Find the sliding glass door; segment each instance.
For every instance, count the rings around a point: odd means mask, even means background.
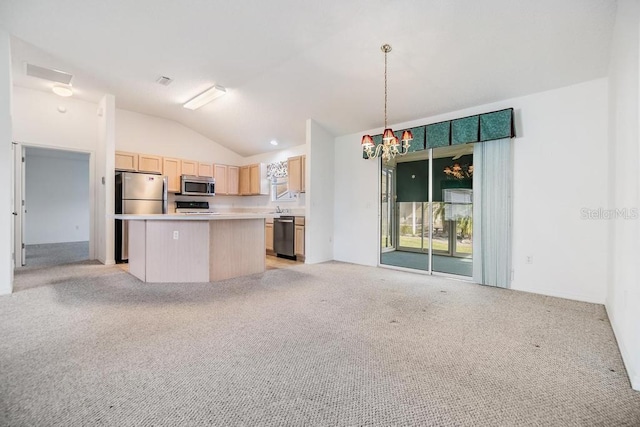
[[[382,187],[381,217],[383,222],[382,231],[381,264],[472,277],[473,207],[472,203],[473,145],[460,145],[433,149],[411,154],[397,160],[396,164],[383,166],[383,183],[389,184],[388,169],[395,171],[394,187]],[[388,194],[395,194],[395,203],[384,202]],[[397,239],[385,239],[385,233],[397,236]]]
[[[396,235],[393,217],[395,208],[395,172],[394,168],[383,164],[381,178],[381,251],[385,252],[394,250],[396,245],[395,237]]]

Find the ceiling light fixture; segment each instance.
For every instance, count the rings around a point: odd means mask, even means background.
[[[385,163],[391,160],[397,155],[406,155],[410,146],[410,142],[413,138],[411,131],[405,130],[402,135],[402,146],[391,128],[387,128],[387,55],[393,48],[388,44],[383,44],[381,49],[385,56],[384,69],[384,131],[382,137],[382,143],[376,146],[371,135],[364,135],[362,138],[362,147],[367,159],[373,159],[381,157]]]
[[[183,105],[183,107],[189,109],[193,110],[197,109],[214,100],[226,94],[226,90],[223,86],[215,85],[190,100]]]
[[[73,91],[71,87],[72,86],[55,85],[52,87],[52,91],[57,95],[64,97],[69,97],[73,95]]]
[[[275,140],[271,140],[270,143],[271,145],[276,146],[278,145],[278,142],[274,139]]]

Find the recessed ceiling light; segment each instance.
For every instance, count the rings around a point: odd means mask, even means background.
[[[197,109],[219,97],[220,97],[226,94],[226,90],[223,86],[215,85],[190,100],[183,105],[185,108],[193,110]]]
[[[52,86],[52,91],[57,95],[64,97],[69,97],[73,95],[73,91],[71,87],[69,86],[57,85]]]
[[[271,145],[276,146],[278,145],[278,142],[274,139],[275,140],[271,140],[270,143]]]

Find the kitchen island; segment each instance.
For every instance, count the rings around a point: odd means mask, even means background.
[[[226,213],[224,214],[162,214],[148,215],[116,214],[113,218],[127,221],[129,233],[129,273],[145,282],[208,282],[265,272],[265,218],[278,218],[279,214],[246,213]]]

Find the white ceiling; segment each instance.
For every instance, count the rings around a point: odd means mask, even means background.
[[[389,123],[396,123],[550,89],[606,76],[616,3],[609,0],[273,0],[189,0],[0,0],[0,24],[12,34],[13,84],[50,91],[50,84],[24,74],[24,61],[73,73],[74,96],[95,102],[105,93],[115,94],[117,107],[175,120],[244,156],[305,143],[305,120],[312,117],[336,136],[383,126],[383,42],[393,45],[389,58]],[[225,86],[229,94],[198,110],[185,110],[181,104],[215,83]],[[167,88],[154,82],[161,74],[175,79]],[[268,144],[275,137],[281,144],[276,148]]]

